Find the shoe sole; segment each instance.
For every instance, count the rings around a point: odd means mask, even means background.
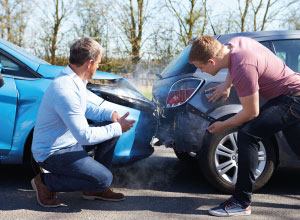
[[[45,205],[41,203],[39,199],[38,192],[34,179],[33,180],[32,178],[31,183],[33,189],[36,193],[36,197],[38,202],[40,206],[48,208],[52,208],[61,206],[61,204],[57,205]]]
[[[116,202],[125,200],[125,198],[119,199],[110,199],[97,196],[90,196],[82,195],[82,198],[88,200],[100,200],[109,201]]]
[[[251,215],[251,211],[252,210],[238,213],[221,213],[210,210],[209,209],[209,213],[214,216],[220,217],[224,217],[239,216],[246,216]]]

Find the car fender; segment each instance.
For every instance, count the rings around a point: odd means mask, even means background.
[[[218,119],[231,115],[236,114],[243,109],[241,104],[228,104],[230,105],[226,105],[218,107],[207,115],[213,118],[218,120]]]

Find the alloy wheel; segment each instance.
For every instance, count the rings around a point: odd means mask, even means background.
[[[216,169],[221,177],[226,181],[232,184],[235,184],[237,180],[238,164],[238,159],[237,136],[237,132],[233,132],[225,136],[221,140],[218,144],[218,145],[215,152],[215,165]],[[260,141],[259,145],[260,145],[258,153],[258,164],[255,173],[255,178],[258,178],[262,173],[265,168],[266,164],[266,151],[264,145]]]

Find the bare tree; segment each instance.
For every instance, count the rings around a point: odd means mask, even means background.
[[[245,4],[244,9],[241,4],[241,0],[238,0],[239,13],[240,19],[240,31],[243,32],[245,31],[246,15],[247,17],[249,5],[251,1],[252,0],[245,0]]]
[[[154,27],[150,39],[151,40],[148,45],[149,49],[147,51],[148,55],[154,59],[155,60],[160,62],[165,65],[177,54],[181,51],[182,48],[179,48],[178,44],[176,40],[176,34],[177,34],[173,27],[165,27],[163,23],[162,25],[158,25],[157,27]]]
[[[208,0],[200,0],[202,1],[194,0],[183,1],[177,0],[165,0],[165,5],[171,12],[176,19],[178,23],[179,29],[178,33],[180,40],[185,46],[188,44],[188,40],[192,38],[195,34],[198,35],[203,35],[205,31],[207,24],[207,9],[206,5]]]
[[[288,29],[300,30],[300,15],[299,10],[300,8],[297,9],[297,8],[292,11],[291,12],[286,19],[284,19],[285,26],[288,26]]]
[[[108,28],[109,24],[109,17],[108,13],[111,9],[111,5],[107,1],[99,0],[78,0],[77,13],[80,21],[80,25],[76,24],[74,26],[78,36],[82,37],[84,36],[88,36],[94,39],[100,43],[105,49],[107,54],[108,48],[109,38],[108,34],[109,34]]]
[[[20,46],[23,46],[24,34],[29,18],[30,8],[32,4],[33,0],[0,0],[0,27],[1,37],[8,40],[9,41]]]
[[[295,4],[299,0],[237,0],[238,6],[239,18],[240,22],[235,22],[232,24],[238,24],[241,32],[248,31],[262,31],[266,29],[266,25],[276,20],[278,16],[284,16],[284,11],[288,12],[291,6]],[[251,19],[253,22],[253,27],[252,25]]]
[[[123,33],[126,35],[128,41],[129,41],[131,48],[131,55],[133,64],[137,64],[139,61],[141,57],[140,53],[143,34],[144,28],[144,23],[146,19],[146,17],[144,14],[145,6],[147,5],[147,1],[141,0],[128,0],[127,3],[129,4],[123,4],[122,7],[122,12],[121,25]]]
[[[41,38],[42,42],[44,46],[46,55],[46,59],[50,61],[51,64],[56,64],[56,55],[57,47],[59,42],[63,37],[59,38],[59,34],[64,21],[72,14],[73,7],[69,0],[68,2],[65,0],[46,0],[46,5],[42,5],[41,7],[44,17],[40,19],[42,19],[42,30],[43,32]]]

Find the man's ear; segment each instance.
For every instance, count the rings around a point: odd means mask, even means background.
[[[207,63],[209,63],[213,65],[217,64],[216,63],[215,59],[214,58],[210,58],[210,60],[209,58]]]
[[[90,60],[86,61],[86,64],[87,68],[90,68],[93,64],[94,61],[93,60]]]

